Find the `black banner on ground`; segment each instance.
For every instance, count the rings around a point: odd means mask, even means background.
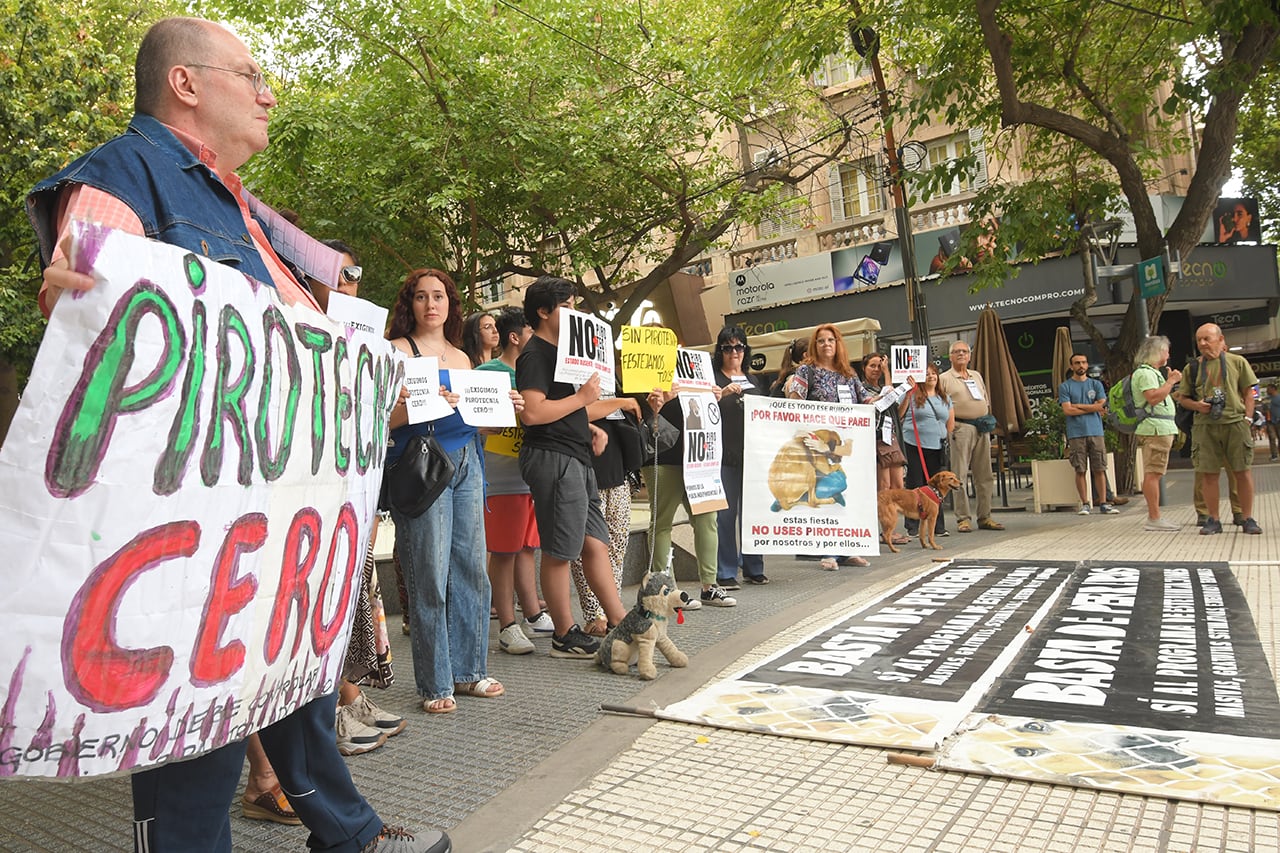
[[[1280,720],[1280,701],[1243,592],[1225,564],[1085,563],[1073,576],[1050,616],[1039,625],[1027,646],[978,706],[977,712],[1053,720],[1273,738]]]
[[[955,702],[986,673],[1012,640],[1025,631],[1029,620],[1070,577],[1077,562],[1034,562],[958,560],[909,582],[836,625],[740,677],[744,681]]]

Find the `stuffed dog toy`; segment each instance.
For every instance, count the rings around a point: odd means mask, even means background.
[[[670,574],[646,574],[638,592],[636,604],[605,637],[595,658],[602,668],[609,669],[618,674],[627,674],[631,660],[636,661],[640,679],[653,680],[657,674],[654,658],[655,647],[660,650],[672,667],[686,667],[688,658],[667,635],[667,620],[690,600],[687,594],[675,588]]]
[[[786,511],[802,501],[810,507],[837,502],[843,503],[843,497],[817,497],[816,486],[822,478],[841,468],[840,458],[851,454],[851,445],[843,442],[839,433],[832,430],[820,429],[798,433],[781,446],[770,467],[768,477],[769,488],[776,501],[772,509]]]
[[[940,505],[950,490],[960,488],[960,480],[953,472],[943,470],[930,477],[928,485],[913,489],[889,489],[879,492],[877,497],[878,515],[884,541],[892,552],[899,552],[892,540],[899,512],[908,519],[919,519],[919,536],[922,548],[941,550],[934,535],[934,528]]]

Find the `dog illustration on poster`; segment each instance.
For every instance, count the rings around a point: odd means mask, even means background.
[[[798,432],[779,449],[770,466],[768,478],[769,488],[775,499],[771,508],[774,512],[787,511],[798,504],[803,503],[812,508],[831,503],[845,504],[844,493],[848,485],[840,460],[852,454],[852,440],[843,438],[838,431],[827,429]]]

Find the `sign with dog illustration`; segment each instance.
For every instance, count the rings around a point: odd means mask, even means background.
[[[1122,792],[1280,811],[1280,697],[1240,582],[1226,564],[958,559],[920,574],[768,658],[657,714],[661,717],[774,734],[858,744],[937,750],[936,767]]]
[[[722,447],[720,410],[713,394],[708,392],[698,393],[680,392],[678,396],[684,419],[684,440],[683,479],[691,514],[695,515],[727,508],[721,473]]]
[[[72,247],[77,270],[94,275],[96,287],[58,302],[0,457],[0,539],[6,591],[0,603],[0,776],[78,777],[122,773],[195,756],[242,739],[334,689],[340,678],[386,454],[388,416],[404,380],[404,359],[381,337],[355,335],[319,313],[279,301],[275,289],[252,283],[238,272],[172,246],[88,225]]]
[[[874,411],[871,406],[749,396],[744,398],[746,420],[743,469],[742,552],[763,554],[872,555],[879,554],[874,449]]]

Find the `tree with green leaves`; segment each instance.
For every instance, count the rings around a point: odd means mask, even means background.
[[[133,58],[144,27],[163,14],[163,4],[125,0],[85,3],[56,3],[49,0],[1,0],[5,25],[0,31],[0,175],[5,176],[0,185],[0,437],[4,433],[43,333],[44,322],[35,303],[41,280],[36,240],[26,217],[24,199],[28,190],[39,180],[58,170],[67,162],[123,130],[131,116]]]
[[[553,273],[580,281],[585,307],[624,323],[653,289],[775,201],[776,187],[801,182],[845,151],[857,130],[796,75],[776,76],[742,62],[737,46],[721,38],[729,8],[708,0],[677,0],[589,8],[571,0],[533,0],[521,3],[414,0],[389,8],[382,2],[219,1],[218,8],[244,21],[246,32],[261,34],[279,83],[270,149],[250,163],[246,179],[267,203],[297,209],[304,227],[321,236],[339,236],[363,249],[373,298],[385,300],[410,268],[427,264],[448,266],[464,287],[474,288],[502,276]],[[787,158],[751,167],[758,139],[774,140]]]

